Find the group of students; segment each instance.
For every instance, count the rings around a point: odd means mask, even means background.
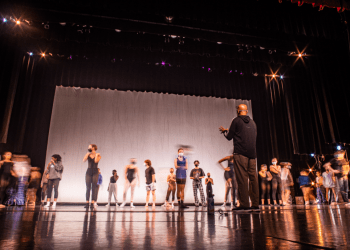
[[[348,185],[349,163],[345,158],[346,151],[341,150],[334,153],[334,157],[331,161],[324,164],[323,167],[325,171],[321,174],[321,170],[317,170],[315,181],[311,180],[310,175],[312,169],[307,170],[302,170],[297,180],[302,191],[305,205],[316,204],[316,203],[325,205],[345,202],[348,203]],[[281,205],[283,206],[292,204],[291,193],[291,188],[294,184],[291,172],[290,173],[291,164],[286,162],[277,165],[277,159],[273,158],[271,167],[269,172],[265,164],[261,165],[261,170],[259,171],[261,191],[261,203],[263,206],[265,202],[265,198],[267,198],[267,205]],[[272,185],[272,194],[273,204],[271,204],[270,196],[271,190]]]
[[[41,175],[40,168],[36,167],[31,167],[30,163],[30,158],[25,155],[12,155],[12,153],[7,151],[3,153],[1,158],[0,165],[0,209],[6,206],[19,205],[35,205],[36,197],[36,193],[40,186]]]
[[[294,184],[292,176],[290,171],[291,167],[291,164],[287,162],[283,162],[278,165],[277,158],[272,158],[272,165],[270,165],[269,172],[266,164],[261,165],[261,168],[259,172],[260,179],[261,193],[261,204],[265,206],[265,196],[267,199],[267,205],[272,205],[276,206],[280,205],[284,206],[290,204],[290,199],[289,199],[291,191],[290,189]],[[272,196],[273,204],[271,204],[270,194],[271,190],[272,185]]]
[[[186,182],[188,166],[188,160],[184,155],[184,148],[178,148],[178,156],[174,161],[174,168],[170,168],[170,173],[167,178],[168,186],[165,202],[162,206],[170,207],[174,207],[175,191],[180,208],[188,208],[184,203],[184,193]],[[88,148],[88,153],[83,157],[83,162],[88,162],[88,166],[85,177],[86,185],[86,203],[85,208],[96,208],[99,188],[102,178],[98,166],[98,164],[102,157],[99,153],[96,153],[97,147],[95,144],[90,144]],[[46,169],[44,175],[42,182],[42,202],[44,202],[45,193],[47,193],[47,202],[45,207],[50,207],[52,190],[54,190],[54,201],[51,207],[55,207],[58,196],[58,191],[59,183],[62,178],[63,169],[62,160],[59,155],[53,155],[51,160]],[[136,185],[140,186],[140,177],[139,168],[136,166],[137,162],[137,158],[130,158],[130,164],[125,166],[123,174],[125,178],[123,196],[123,201],[120,207],[126,206],[126,198],[128,190],[131,189],[130,205],[131,209],[135,207],[133,203],[135,189]],[[199,201],[197,195],[197,190],[199,190],[202,207],[206,206],[205,197],[202,184],[202,180],[205,176],[203,169],[199,168],[199,160],[194,161],[195,168],[190,172],[190,177],[193,181],[192,185],[195,199],[195,205],[199,207]],[[155,171],[150,160],[144,160],[145,172],[145,186],[147,193],[145,206],[148,207],[150,196],[152,193],[152,207],[155,207],[156,197],[155,191],[156,189],[156,184]],[[108,187],[108,202],[107,207],[111,205],[112,198],[113,196],[118,207],[117,194],[117,182],[119,178],[116,170],[113,170]],[[208,172],[205,182],[207,186],[207,191],[212,190],[211,186],[215,183]],[[169,202],[170,195],[172,195],[172,203]],[[174,169],[177,172],[174,174]]]

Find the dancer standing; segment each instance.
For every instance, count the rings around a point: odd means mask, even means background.
[[[139,170],[137,166],[136,167],[137,161],[135,158],[131,158],[130,161],[131,164],[130,164],[126,166],[124,171],[125,181],[123,195],[123,202],[120,207],[122,208],[125,206],[126,202],[126,195],[129,188],[131,187],[131,193],[130,206],[131,208],[135,208],[134,204],[133,206],[134,191],[137,183],[139,187],[140,185],[139,172]],[[137,180],[135,177],[136,174]]]
[[[11,161],[12,156],[12,152],[5,152],[2,156],[3,161],[0,161],[0,208],[4,207],[6,206],[1,203],[3,203],[6,195],[6,190],[10,183],[12,178],[17,176],[16,175],[13,169],[14,164],[12,160]]]
[[[145,159],[144,164],[146,168],[145,172],[146,188],[147,194],[146,199],[146,203],[145,207],[148,207],[150,192],[152,192],[152,197],[153,201],[152,208],[155,208],[156,197],[155,193],[156,187],[155,170],[154,169],[151,165],[151,161],[150,160],[146,160]]]
[[[113,194],[115,200],[116,206],[117,207],[119,206],[117,202],[117,183],[116,183],[119,178],[119,177],[116,170],[113,170],[112,172],[112,176],[110,178],[110,182],[107,191],[109,192],[108,199],[108,204],[105,206],[109,207],[110,206],[112,194]]]
[[[188,161],[186,157],[184,156],[184,152],[183,148],[179,148],[178,151],[178,157],[174,160],[174,164],[176,171],[177,194],[178,204],[179,204],[179,208],[187,208],[189,207],[184,205],[184,194],[186,182],[186,174],[188,167]]]
[[[276,198],[276,194],[277,192],[277,196],[280,205],[284,205],[282,203],[282,196],[281,198],[282,191],[281,172],[281,166],[279,165],[277,165],[277,158],[273,158],[272,161],[272,165],[270,165],[270,173],[271,173],[273,177],[272,182],[272,198],[275,206],[279,205],[278,204]]]
[[[31,170],[30,178],[29,183],[27,190],[27,203],[25,204],[35,206],[36,200],[36,193],[40,186],[41,177],[40,168],[36,167],[32,167]]]
[[[282,201],[284,206],[289,205],[290,205],[289,203],[290,193],[291,195],[290,187],[294,185],[294,182],[290,171],[289,168],[293,164],[286,162],[282,162],[281,165],[282,167],[281,172],[281,176],[282,194]]]
[[[44,171],[44,172],[42,176],[41,184],[40,186],[42,190],[41,191],[41,205],[43,205],[45,201],[45,197],[47,196],[47,192],[48,178],[48,172],[47,167]]]
[[[261,181],[261,192],[262,190],[261,197],[261,204],[264,205],[265,198],[265,194],[266,196],[268,205],[270,205],[270,195],[271,185],[270,183],[272,179],[272,176],[270,172],[268,171],[267,170],[267,166],[268,165],[265,164],[261,165],[261,171],[260,169],[259,174]]]
[[[54,189],[54,201],[52,207],[55,209],[58,196],[58,191],[59,183],[62,178],[63,169],[62,160],[61,156],[57,154],[53,154],[50,162],[47,167],[49,177],[48,180],[47,202],[45,206],[46,208],[50,207],[50,203],[52,192],[53,187]]]
[[[168,188],[166,197],[165,202],[163,206],[170,206],[170,204],[168,203],[170,196],[171,193],[172,195],[172,202],[171,207],[174,208],[174,204],[176,188],[176,175],[174,173],[174,168],[170,168],[170,173],[167,177]]]
[[[318,204],[324,204],[328,205],[328,202],[326,200],[326,190],[324,186],[323,176],[322,178],[321,173],[321,171],[317,170],[316,173],[316,191],[318,202]]]
[[[220,159],[218,162],[223,169],[225,170],[224,175],[225,181],[226,179],[225,186],[225,191],[224,202],[223,207],[226,207],[226,203],[228,200],[228,196],[231,190],[231,209],[233,209],[235,204],[236,196],[237,198],[237,206],[239,206],[239,199],[237,196],[238,192],[237,191],[237,183],[235,174],[234,169],[234,162],[233,155]],[[229,162],[228,163],[228,167],[224,167],[221,163],[225,161]]]
[[[234,150],[233,155],[236,178],[238,185],[238,191],[240,203],[240,207],[235,208],[232,210],[244,210],[249,209],[249,197],[251,198],[252,204],[252,209],[259,210],[259,186],[256,165],[256,144],[257,130],[255,122],[248,116],[248,110],[246,104],[240,104],[237,108],[237,117],[234,118],[229,129],[221,127],[218,129],[223,133],[227,140],[233,140],[234,146]],[[252,188],[248,189],[248,186]]]
[[[205,174],[202,168],[199,168],[199,161],[197,160],[195,161],[194,162],[195,168],[191,170],[190,177],[193,181],[192,185],[193,187],[193,192],[195,200],[195,206],[198,207],[199,205],[199,201],[197,195],[197,189],[199,189],[202,203],[202,207],[205,207],[205,198],[203,190],[202,181],[202,180],[205,176]]]
[[[88,161],[88,168],[86,172],[86,204],[83,208],[89,208],[90,195],[91,193],[91,208],[95,208],[97,207],[95,203],[97,200],[97,195],[98,185],[97,185],[99,173],[98,172],[98,164],[101,159],[101,155],[98,153],[96,153],[97,147],[95,144],[90,144],[88,148],[88,153],[84,156],[83,161],[84,162]]]

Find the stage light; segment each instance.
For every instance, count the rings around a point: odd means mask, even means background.
[[[174,39],[177,38],[177,35],[171,35],[170,37]]]
[[[222,42],[217,42],[217,44],[222,44]]]
[[[41,53],[41,56],[44,57],[47,55],[45,53]]]
[[[275,75],[272,75],[273,78],[275,78]]]
[[[312,157],[316,156],[312,153],[312,154],[309,155]]]
[[[212,72],[212,69],[210,68],[208,68],[208,72]]]
[[[314,185],[314,182],[312,182],[312,185]]]
[[[28,52],[29,56],[33,56],[33,52]]]
[[[230,70],[229,73],[232,73],[232,70]]]
[[[280,79],[283,79],[283,76],[281,74]]]
[[[164,66],[165,64],[165,62],[163,60],[161,64]]]
[[[337,147],[337,150],[341,150],[341,146],[339,144]]]
[[[309,169],[310,173],[312,170],[313,169]]]
[[[17,26],[18,25],[21,23],[18,19],[16,22]]]
[[[115,31],[119,33],[120,32],[122,31],[119,29],[115,29]]]
[[[302,57],[302,54],[298,53],[300,54],[297,56]]]
[[[7,21],[7,19],[5,18],[3,18],[3,23],[6,23]]]
[[[257,75],[258,77],[258,73],[256,72],[252,74],[256,77]]]

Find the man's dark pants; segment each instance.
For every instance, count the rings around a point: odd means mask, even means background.
[[[236,154],[233,155],[235,163],[234,166],[235,166],[236,180],[237,180],[239,197],[241,206],[245,207],[249,207],[249,194],[252,202],[252,206],[259,206],[259,186],[257,173],[256,166],[256,159],[251,159],[242,155]],[[248,178],[250,183],[248,185]]]

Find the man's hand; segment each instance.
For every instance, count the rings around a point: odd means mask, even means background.
[[[228,131],[228,129],[223,128],[225,127],[220,126],[219,131],[220,129],[221,133],[224,133]]]

